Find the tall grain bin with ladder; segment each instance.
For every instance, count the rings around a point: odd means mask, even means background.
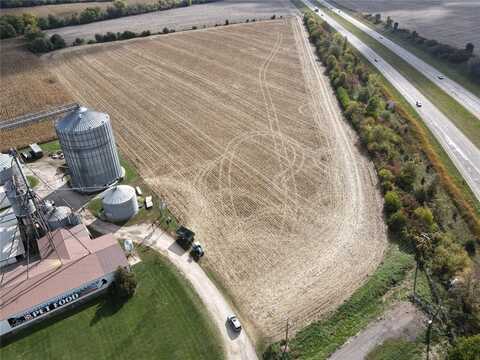
[[[116,147],[110,119],[107,114],[91,110],[84,107],[80,107],[67,115],[56,123],[55,127],[70,173],[72,186],[81,192],[90,193],[104,189],[119,179],[122,175],[122,171]]]

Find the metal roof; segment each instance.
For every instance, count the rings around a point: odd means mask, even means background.
[[[62,220],[70,216],[71,212],[71,208],[64,206],[58,206],[60,207],[55,207],[53,211],[49,214],[48,220],[49,222]]]
[[[83,224],[69,230],[59,229],[52,233],[52,239],[46,236],[37,240],[41,259],[30,264],[28,278],[25,263],[10,270],[5,273],[0,291],[0,320],[28,309],[45,301],[114,271],[120,266],[125,267],[129,265],[122,249],[113,236],[109,234],[93,239],[89,237],[88,232]],[[51,244],[55,245],[55,251]]]
[[[7,196],[3,185],[0,185],[0,210],[10,206],[10,202]]]
[[[57,122],[55,126],[58,131],[65,133],[73,133],[84,132],[94,128],[102,126],[110,120],[108,114],[95,111],[84,107],[81,107],[74,111],[73,111]]]
[[[3,170],[7,168],[11,168],[12,164],[12,160],[11,156],[6,154],[0,153],[0,172]]]
[[[32,143],[34,144],[30,144],[29,146],[33,152],[34,151],[35,153],[39,153],[43,151],[42,150],[40,146],[36,143]]]
[[[113,205],[118,204],[122,204],[129,201],[133,198],[136,198],[136,194],[134,188],[130,186],[126,185],[117,185],[105,191],[104,195],[102,200],[103,204]]]
[[[0,264],[9,259],[15,258],[16,256],[24,254],[25,252],[21,238],[20,232],[18,228],[18,224],[17,219],[12,209],[8,209],[0,212]]]

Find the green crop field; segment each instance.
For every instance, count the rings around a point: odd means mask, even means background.
[[[146,248],[140,248],[141,262],[133,267],[138,283],[136,294],[122,306],[115,306],[104,297],[96,300],[74,311],[39,324],[27,330],[12,342],[4,344],[0,350],[0,360],[19,359],[143,359],[148,358],[161,360],[216,359],[224,359],[220,339],[199,298],[184,278],[154,251]]]

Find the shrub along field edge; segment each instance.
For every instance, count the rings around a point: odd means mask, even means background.
[[[478,219],[472,206],[465,202],[430,144],[424,128],[404,109],[392,100],[392,96],[377,75],[370,73],[364,59],[356,54],[346,40],[312,12],[308,10],[304,19],[312,42],[316,47],[318,56],[324,64],[345,115],[357,132],[375,165],[385,197],[385,212],[391,237],[404,248],[414,249],[415,258],[433,271],[435,281],[442,288],[441,295],[445,300],[445,308],[450,316],[451,325],[458,333],[470,335],[478,324],[478,314],[471,313],[478,305],[465,285],[460,285],[451,293],[446,291],[452,278],[468,279],[472,262],[464,247],[467,238],[473,241],[478,240]],[[405,266],[388,266],[392,260],[390,253],[368,282],[336,311],[320,321],[308,326],[297,334],[289,344],[289,357],[322,359],[327,357],[348,339],[364,327],[381,310],[379,302],[387,291],[399,281],[403,280],[405,273],[414,262],[414,256],[399,250],[397,255],[406,258]],[[264,359],[280,359],[280,342],[268,347],[264,354]],[[386,281],[390,286],[383,287],[375,279],[392,276],[396,281]],[[449,301],[451,296],[456,297],[454,301]],[[466,309],[462,304],[469,303]],[[454,215],[458,211],[461,216]]]

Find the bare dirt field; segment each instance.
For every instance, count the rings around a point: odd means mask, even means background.
[[[48,30],[48,34],[58,33],[70,44],[77,38],[94,39],[95,33],[120,32],[127,30],[138,32],[149,30],[153,32],[160,32],[165,27],[178,30],[189,29],[193,26],[201,27],[206,26],[212,26],[216,24],[224,24],[227,19],[231,22],[243,22],[247,19],[262,19],[269,18],[274,14],[278,16],[292,15],[298,11],[289,0],[224,0],[216,2],[144,14],[70,27]]]
[[[67,103],[72,102],[72,98],[60,83],[55,75],[49,72],[49,64],[43,62],[36,56],[24,49],[24,44],[16,39],[0,41],[0,121],[21,115],[25,113],[39,111]],[[43,123],[11,131],[0,131],[0,151],[13,146],[19,146],[34,142],[47,141],[55,135],[51,124]]]
[[[479,19],[480,11],[480,1],[476,0],[425,0],[421,1],[415,0],[336,0],[331,2],[360,12],[375,13],[381,13],[383,17],[391,16],[394,20],[399,22],[400,27],[415,30],[422,36],[462,48],[467,42],[472,42],[478,50],[480,47],[480,23]]]
[[[10,14],[15,15],[20,15],[24,13],[29,13],[39,17],[46,17],[51,14],[52,15],[64,18],[70,17],[72,15],[76,13],[78,14],[86,8],[91,7],[98,7],[102,9],[107,9],[105,8],[113,4],[110,2],[77,2],[79,3],[64,4],[48,5],[28,7],[8,8],[0,9],[0,15]]]
[[[137,165],[141,174],[157,193],[165,197],[179,218],[196,232],[196,238],[206,246],[206,256],[201,262],[227,290],[244,316],[257,331],[257,335],[278,338],[282,333],[288,316],[295,330],[337,306],[359,287],[381,261],[386,244],[381,198],[376,188],[376,178],[372,166],[355,146],[356,139],[342,118],[327,78],[320,73],[299,20],[290,19],[229,26],[71,49],[45,57],[62,83],[77,101],[110,114],[120,150]]]

